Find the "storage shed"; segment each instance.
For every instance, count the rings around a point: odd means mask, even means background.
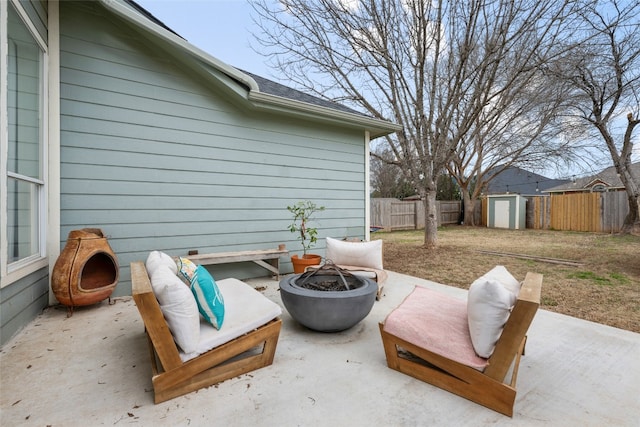
[[[493,228],[526,229],[526,198],[517,194],[504,194],[502,195],[491,195],[487,196],[488,204],[488,211],[487,226]]]

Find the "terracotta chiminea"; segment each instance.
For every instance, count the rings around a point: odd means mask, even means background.
[[[69,306],[71,311],[77,306],[90,305],[101,301],[109,297],[117,284],[119,276],[118,259],[100,229],[87,228],[80,230],[74,230],[69,233],[67,243],[56,262],[52,274],[52,289],[58,301],[62,304]]]

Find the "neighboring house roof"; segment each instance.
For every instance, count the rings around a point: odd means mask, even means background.
[[[401,126],[388,121],[376,119],[344,106],[312,96],[248,72],[244,72],[221,61],[186,41],[147,11],[132,0],[99,0],[103,6],[130,24],[147,39],[174,55],[183,64],[207,79],[214,81],[227,92],[232,102],[241,103],[250,108],[293,116],[308,120],[317,121],[369,131],[371,139],[389,134],[402,129]]]
[[[549,192],[572,192],[599,191],[624,190],[625,188],[614,166],[611,166],[594,175],[578,178],[567,183],[550,188],[545,191]],[[640,162],[631,165],[631,169],[633,174],[640,185]]]
[[[511,193],[525,195],[537,195],[549,188],[568,182],[569,180],[552,179],[520,168],[515,166],[509,166],[503,169],[503,166],[497,166],[487,173],[491,176],[495,175],[487,185],[486,194],[498,194]]]

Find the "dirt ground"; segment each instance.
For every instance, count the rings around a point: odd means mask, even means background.
[[[640,333],[640,237],[592,233],[533,230],[508,230],[479,227],[450,226],[440,228],[438,234],[439,246],[434,250],[424,249],[424,231],[377,232],[372,234],[372,239],[382,239],[384,243],[384,265],[386,269],[458,287],[467,289],[473,281],[496,265],[504,265],[517,279],[522,280],[528,270],[544,274],[541,302],[540,308]]]

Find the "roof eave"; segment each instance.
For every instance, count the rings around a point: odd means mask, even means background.
[[[402,126],[391,122],[365,116],[359,114],[346,112],[278,96],[261,92],[250,91],[249,98],[255,108],[265,111],[294,113],[297,116],[315,121],[320,120],[345,126],[362,128],[370,132],[371,139],[391,134],[402,129]]]

